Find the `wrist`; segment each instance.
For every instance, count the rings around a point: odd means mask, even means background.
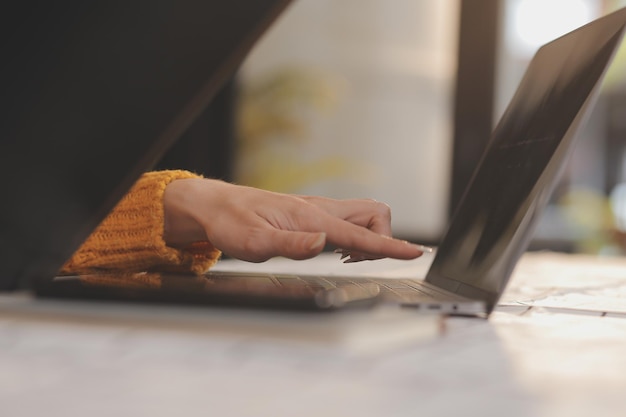
[[[163,237],[166,244],[171,247],[180,248],[187,246],[194,242],[203,241],[208,241],[207,236],[205,231],[201,224],[193,217],[189,209],[194,204],[193,200],[196,195],[193,190],[204,179],[178,179],[167,185],[163,197],[164,222]]]

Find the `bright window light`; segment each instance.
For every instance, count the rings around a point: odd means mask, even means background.
[[[542,45],[594,19],[599,12],[597,1],[581,0],[517,0],[511,2],[511,7],[507,22],[509,30],[509,40],[516,53],[523,55],[531,55]]]

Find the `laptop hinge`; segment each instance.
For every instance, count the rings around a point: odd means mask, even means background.
[[[424,280],[429,283],[445,290],[469,299],[483,301],[487,304],[489,312],[493,308],[499,297],[499,295],[494,293],[489,292],[456,280],[439,275],[435,275],[430,272]]]

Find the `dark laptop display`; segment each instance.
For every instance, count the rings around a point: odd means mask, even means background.
[[[35,279],[50,279],[141,174],[152,167],[206,105],[223,82],[230,78],[254,42],[287,5],[290,0],[232,0],[220,2],[203,0],[95,1],[37,1],[4,3],[0,19],[0,49],[2,56],[0,71],[2,110],[0,114],[0,176],[3,180],[0,208],[0,289],[11,289]]]
[[[426,281],[461,295],[485,299],[492,306],[501,294],[519,257],[526,248],[541,211],[546,205],[572,146],[577,131],[595,97],[594,93],[622,39],[626,22],[626,9],[622,9],[543,46],[535,55],[508,108],[497,126],[441,244]]]

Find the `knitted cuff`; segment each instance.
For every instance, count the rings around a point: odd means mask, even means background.
[[[199,176],[186,171],[158,171],[144,174],[60,271],[65,274],[87,273],[102,270],[146,271],[151,270],[162,270],[202,274],[217,262],[221,253],[209,242],[196,242],[180,250],[167,246],[163,238],[164,216],[163,197],[166,186],[176,179],[199,178]]]

